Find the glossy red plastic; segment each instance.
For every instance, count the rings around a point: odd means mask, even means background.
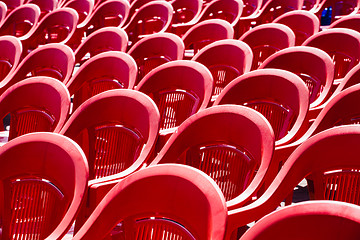
[[[310,108],[316,107],[322,104],[331,94],[331,88],[333,84],[334,76],[334,65],[329,55],[325,52],[315,47],[299,46],[295,47],[290,47],[279,51],[268,58],[260,65],[259,69],[268,68],[274,68],[286,70],[296,74],[305,82],[309,90],[310,98]]]
[[[134,15],[130,16],[129,15],[130,19],[128,23],[124,28],[128,35],[129,39],[129,47],[133,46],[136,42],[147,35],[163,32],[167,31],[171,25],[173,14],[173,10],[172,6],[169,2],[163,1],[152,1],[139,8],[139,9]]]
[[[277,69],[262,69],[249,72],[235,79],[226,86],[214,102],[214,105],[229,104],[233,104],[244,105],[254,109],[260,112],[267,118],[274,130],[276,142],[277,146],[291,142],[304,121],[309,108],[309,92],[307,87],[300,77],[288,71]]]
[[[37,5],[40,9],[39,21],[46,15],[51,12],[57,9],[58,1],[56,0],[30,0],[26,3],[31,3]]]
[[[227,39],[233,39],[234,33],[233,28],[230,23],[224,20],[220,19],[211,19],[209,20],[205,20],[196,24],[189,29],[182,37],[182,39],[185,45],[185,59],[191,59],[200,49],[209,44],[218,40]]]
[[[25,79],[26,78],[36,76],[46,76],[54,78],[64,83],[66,83],[71,76],[73,71],[74,65],[74,54],[72,50],[67,46],[59,43],[52,43],[39,47],[26,56],[18,65],[16,68],[13,68],[6,78],[0,82],[0,93],[2,93],[8,88],[14,84]]]
[[[356,205],[333,201],[310,201],[283,208],[273,212],[267,215],[260,220],[245,233],[239,240],[260,240],[275,239],[282,240],[291,239],[295,236],[299,239],[315,240],[322,239],[334,240],[341,239],[357,239],[360,234],[360,207]]]
[[[34,28],[35,28],[38,22],[40,14],[40,9],[37,5],[33,4],[24,4],[13,10],[3,21],[0,26],[0,35],[9,35],[17,37],[20,37],[26,34]]]
[[[6,7],[5,11],[6,10],[5,14],[7,15],[16,8],[24,4],[25,1],[23,0],[5,0],[1,1],[1,2],[5,3]]]
[[[125,53],[117,51],[109,51],[107,52],[101,53],[91,58],[82,65],[72,77],[69,81],[65,83],[69,90],[71,96],[73,96],[73,111],[79,107],[82,103],[91,97],[105,91],[113,89],[129,88],[130,89],[134,87],[137,71],[137,67],[135,62],[131,56]]]
[[[171,28],[171,32],[179,36],[180,37],[192,26],[198,22],[199,18],[200,15],[203,9],[203,1],[201,0],[172,0],[171,3],[174,10],[174,11]]]
[[[79,146],[69,138],[53,133],[32,133],[21,136],[9,142],[0,148],[0,173],[2,185],[1,190],[1,205],[2,239],[43,239],[48,240],[61,239],[71,227],[79,208],[83,201],[83,196],[86,190],[88,178],[88,168],[86,158]]]
[[[9,75],[9,73],[15,69],[20,61],[21,54],[22,52],[22,45],[21,43],[16,37],[12,36],[0,36],[0,47],[1,51],[0,56],[0,84],[1,86],[1,81]]]
[[[356,14],[355,15],[351,15],[345,16],[333,22],[329,27],[330,28],[345,28],[352,29],[356,31],[360,32],[360,15]]]
[[[0,97],[0,119],[2,119],[8,114],[10,114],[10,121],[9,140],[13,139],[21,135],[32,132],[55,132],[60,130],[65,122],[68,116],[70,108],[70,96],[68,91],[64,84],[57,80],[49,77],[32,77],[15,84],[4,92]]]
[[[270,56],[278,51],[295,45],[295,37],[294,33],[290,28],[285,25],[277,23],[268,23],[257,26],[243,34],[239,40],[240,40],[248,44],[252,50],[253,54],[253,60],[251,70],[255,70]]]
[[[320,22],[316,15],[310,11],[302,10],[295,10],[283,14],[276,18],[273,22],[276,23],[280,23],[285,25],[291,28],[295,35],[295,45],[298,46],[302,44],[305,40],[316,33],[320,31]]]
[[[150,35],[143,38],[136,43],[129,49],[128,54],[132,56],[135,60],[137,64],[138,70],[137,80],[135,84],[136,86],[143,77],[153,69],[167,62],[178,60],[182,60],[184,53],[184,44],[181,38],[174,34],[170,33],[156,33],[151,35]]]
[[[206,46],[199,51],[192,59],[194,61],[200,62],[208,68],[212,74],[214,81],[214,88],[212,96],[211,103],[213,103],[216,98],[227,84],[237,77],[245,73],[250,71],[252,63],[253,56],[251,48],[245,43],[241,41],[232,39],[226,39],[224,40],[219,40]]]
[[[84,40],[77,48],[74,52],[75,56],[75,64],[79,64],[82,65],[85,61],[94,56],[100,53],[110,51],[120,51],[125,52],[127,48],[128,37],[126,33],[123,29],[116,27],[104,27],[94,32],[84,39]]]
[[[326,31],[322,31],[308,38],[303,44],[305,46],[310,46],[319,48],[328,53],[333,60],[335,67],[334,80],[339,79],[344,77],[355,65],[359,63],[360,57],[360,33],[356,31],[351,29],[339,28],[335,28],[331,29],[327,29]]]
[[[94,8],[94,2],[91,0],[70,0],[66,2],[65,1],[62,7],[66,7],[74,9],[78,14],[79,17],[78,22],[78,28],[82,27],[84,22],[86,22],[91,16],[93,12]]]
[[[120,223],[117,238],[122,239],[176,239],[223,239],[226,224],[227,210],[224,199],[219,188],[207,175],[196,169],[188,166],[164,164],[143,169],[131,175],[116,185],[98,206],[89,219],[73,239],[102,239],[110,233],[116,224]]]
[[[0,1],[0,24],[2,23],[5,18],[7,14],[7,6],[4,2]]]

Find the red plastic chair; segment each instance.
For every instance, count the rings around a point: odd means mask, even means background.
[[[254,15],[259,11],[262,5],[263,0],[244,0],[243,3],[243,10],[241,16],[242,17],[246,17]]]
[[[93,12],[94,8],[94,2],[91,0],[69,0],[71,1],[64,2],[62,6],[60,7],[68,7],[73,9],[77,12],[79,17],[78,22],[78,28],[80,28],[82,27],[84,22],[87,22],[90,18]]]
[[[247,73],[235,79],[226,86],[214,102],[214,105],[227,104],[232,104],[245,105],[258,111],[266,117],[272,126],[274,130],[276,142],[276,146],[282,145],[292,141],[303,122],[309,109],[309,92],[304,82],[295,74],[284,70],[276,69],[262,69]]]
[[[21,136],[11,141],[0,148],[0,173],[2,185],[1,190],[2,199],[1,204],[1,217],[2,239],[43,239],[48,240],[61,239],[68,232],[83,201],[83,196],[86,190],[88,179],[88,167],[86,158],[79,146],[70,139],[55,133],[32,133]]]
[[[136,87],[135,89],[149,95],[155,102],[159,109],[161,118],[160,129],[160,138],[158,141],[157,152],[161,147],[174,130],[186,119],[197,112],[206,108],[210,101],[213,87],[213,79],[209,70],[203,65],[194,61],[184,60],[178,60],[166,63],[154,69],[145,76]]]
[[[51,12],[57,9],[58,1],[56,0],[30,0],[26,3],[31,3],[37,5],[40,9],[39,21],[46,15]]]
[[[211,19],[209,20],[205,20],[196,24],[187,31],[182,37],[182,39],[185,45],[185,59],[190,59],[202,48],[209,44],[218,40],[227,39],[233,39],[234,33],[233,28],[230,23],[224,20],[220,19]]]
[[[196,168],[204,172],[212,178],[219,186],[229,206],[233,202],[239,199],[250,202],[262,185],[262,180],[265,174],[269,171],[273,171],[277,172],[277,168],[270,168],[275,139],[272,128],[268,121],[258,112],[250,108],[237,105],[222,105],[208,108],[197,113],[191,116],[183,122],[154,159],[149,166],[167,163],[185,164]],[[248,188],[254,190],[248,192]]]
[[[107,52],[101,53],[91,58],[83,64],[66,84],[71,95],[73,95],[73,111],[79,107],[84,102],[91,97],[107,90],[126,88],[130,89],[134,87],[137,71],[137,67],[135,62],[132,57],[125,53],[116,51],[109,51]]]
[[[9,75],[9,73],[15,69],[20,61],[20,59],[22,51],[22,47],[21,43],[16,37],[10,36],[0,36],[0,47],[1,51],[0,56],[0,84],[1,86],[1,81]]]
[[[295,45],[299,46],[308,38],[316,33],[320,31],[320,22],[316,15],[310,11],[302,10],[295,10],[283,14],[276,18],[273,22],[283,24],[289,27],[294,32],[295,36]]]
[[[26,78],[36,76],[46,76],[54,78],[64,83],[66,83],[71,76],[73,71],[74,65],[74,54],[71,49],[67,46],[62,44],[56,43],[48,44],[39,47],[26,56],[18,65],[16,68],[13,68],[6,78],[0,82],[0,94],[4,92],[8,88],[14,84],[25,79]]]
[[[306,177],[311,176],[313,181],[314,191],[314,199],[337,200],[359,204],[359,184],[358,184],[360,164],[358,160],[359,153],[360,129],[358,125],[350,125],[346,126],[339,126],[322,132],[314,136],[306,141],[294,151],[285,163],[276,177],[269,187],[260,198],[251,204],[244,207],[235,208],[229,211],[227,230],[227,235],[231,234],[233,230],[259,219],[265,215],[273,211],[288,194],[291,193],[295,186]],[[327,228],[327,232],[332,230]],[[352,211],[350,214],[354,216]]]
[[[198,22],[201,22],[208,19],[222,19],[227,21],[234,27],[237,23],[238,22],[243,11],[243,4],[242,0],[212,0],[214,1],[210,1],[208,5],[202,11]]]
[[[2,0],[3,4],[4,2],[6,6],[6,10],[5,15],[7,15],[16,8],[24,4],[25,1],[23,0]]]
[[[299,46],[297,47],[292,47],[278,51],[280,52],[275,53],[263,62],[258,69],[269,68],[274,68],[286,70],[296,74],[305,82],[309,90],[310,98],[310,109],[320,105],[331,95],[330,91],[333,83],[334,73],[334,65],[329,55],[323,51],[317,48],[304,46]]]
[[[336,80],[345,76],[355,65],[359,63],[360,57],[360,33],[350,29],[340,28],[335,28],[333,29],[329,29],[325,31],[320,32],[308,38],[303,44],[305,46],[309,46],[316,47],[328,53],[333,60],[335,67],[334,79]]]
[[[215,101],[216,98],[224,88],[227,84],[237,77],[245,73],[250,71],[252,63],[253,56],[251,48],[245,43],[241,41],[232,39],[227,39],[223,40],[219,40],[206,46],[199,51],[192,59],[192,60],[203,64],[209,69],[212,74],[214,81],[214,88],[212,96],[211,102]]]
[[[82,23],[78,25],[75,32],[72,37],[69,41],[69,45],[72,49],[76,49],[82,42],[85,38],[95,31],[105,27],[122,27],[127,17],[128,17],[130,5],[128,1],[124,0],[109,0],[96,7],[92,12]]]
[[[358,13],[360,6],[360,2],[356,0],[346,0],[342,1],[336,0],[324,0],[319,3],[319,5],[315,10],[314,8],[314,12],[318,17],[321,21],[321,25],[323,26],[325,25],[329,25],[335,21],[345,16],[352,15],[354,15]]]
[[[104,27],[94,32],[87,37],[78,47],[74,52],[75,56],[75,64],[79,64],[81,65],[90,58],[100,53],[110,51],[120,51],[125,52],[127,47],[128,38],[126,33],[123,29],[116,27]]]
[[[301,10],[303,5],[303,0],[263,0],[263,4],[259,10],[253,14],[249,16],[240,17],[238,24],[234,27],[235,33],[235,37],[237,38],[241,37],[244,33],[248,31],[252,28],[266,23],[270,23],[274,21],[278,17],[288,12],[295,10]]]
[[[252,50],[253,54],[253,60],[251,70],[257,69],[267,58],[273,54],[278,51],[295,45],[295,37],[294,33],[290,28],[285,25],[277,23],[267,23],[256,27],[243,34],[239,40],[240,40],[248,44]]]
[[[346,28],[354,30],[358,32],[360,32],[360,15],[358,14],[354,14],[356,15],[351,15],[345,16],[333,22],[328,28],[332,29],[333,28]]]
[[[246,232],[239,240],[254,240],[277,239],[282,240],[295,238],[312,240],[323,239],[335,240],[340,239],[357,239],[360,234],[360,208],[356,205],[333,201],[309,201],[280,209],[267,215],[260,220]]]
[[[138,171],[116,185],[98,206],[89,219],[73,239],[104,239],[112,230],[116,224],[120,223],[118,237],[122,239],[223,239],[226,222],[227,211],[224,198],[220,190],[212,180],[202,172],[187,166],[166,164],[159,166],[155,166]]]
[[[165,1],[151,1],[140,8],[134,15],[130,16],[131,17],[128,23],[124,28],[128,35],[129,39],[129,48],[135,44],[139,40],[147,35],[150,35],[155,33],[159,33],[167,31],[170,27],[172,20],[173,13],[173,9],[171,4]]]
[[[26,133],[44,131],[48,132],[59,131],[65,122],[68,116],[70,108],[70,96],[68,91],[64,84],[57,80],[49,77],[32,77],[15,84],[8,89],[0,97],[0,119],[2,119],[10,113],[10,127],[8,141]]]
[[[78,19],[78,15],[74,9],[68,8],[59,8],[49,13],[40,21],[38,25],[25,35],[19,38],[22,42],[23,46],[23,56],[24,58],[27,54],[41,45],[52,43],[66,43],[70,39],[76,28]]]
[[[0,1],[0,24],[2,23],[5,18],[7,14],[7,5],[2,1]]]
[[[153,69],[167,62],[178,60],[182,60],[184,53],[184,44],[181,38],[171,33],[156,33],[149,36],[143,38],[136,43],[129,49],[128,54],[132,56],[135,60],[137,64],[138,68],[138,72],[137,79],[135,85],[137,85],[143,77]]]
[[[120,179],[136,171],[151,158],[159,130],[160,114],[155,104],[149,97],[142,93],[134,90],[125,89],[110,90],[99,94],[85,101],[72,115],[61,130],[60,133],[73,139],[79,143],[88,158],[90,169],[89,193],[87,196],[87,204],[83,208],[77,219],[76,230],[81,226],[89,215],[89,209],[93,210],[99,202],[99,194],[102,198],[110,188],[103,189],[98,193],[98,188],[92,186],[100,183],[114,179]]]
[[[335,96],[342,91],[349,87],[357,84],[360,83],[360,64],[358,64],[350,70],[341,81],[341,82],[335,90],[331,96],[331,97]]]
[[[34,4],[24,4],[13,10],[4,20],[1,24],[0,29],[0,34],[1,36],[5,35],[9,35],[17,37],[21,37],[36,27],[40,14],[40,10],[38,6]]]
[[[141,7],[150,2],[154,1],[156,0],[131,0],[133,1],[128,1],[130,2],[129,17],[125,20],[125,24],[123,25],[127,25],[130,21],[133,16],[138,12]],[[104,0],[99,0],[97,4],[98,4],[103,1],[106,1]],[[171,3],[171,1],[167,1],[170,3]]]

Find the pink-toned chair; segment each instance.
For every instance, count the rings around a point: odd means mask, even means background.
[[[127,48],[128,38],[126,33],[123,29],[116,27],[104,27],[89,35],[77,48],[74,52],[75,58],[75,64],[81,65],[90,58],[100,53],[110,51],[118,51],[125,52]]]
[[[64,4],[60,7],[66,7],[74,9],[78,14],[79,18],[78,21],[78,28],[81,28],[85,22],[87,22],[89,18],[91,18],[94,8],[94,2],[91,0],[71,0],[64,2]]]
[[[220,19],[211,19],[209,20],[205,20],[196,24],[189,29],[182,37],[185,47],[185,56],[184,54],[185,59],[191,59],[200,49],[209,44],[218,40],[227,39],[233,39],[234,33],[233,28],[230,23],[224,20]]]
[[[40,9],[39,21],[46,15],[51,12],[57,9],[58,4],[58,0],[28,0],[27,3],[31,3],[37,5]]]
[[[84,102],[91,97],[108,90],[125,88],[132,89],[135,83],[137,72],[137,65],[131,56],[125,53],[117,51],[110,51],[101,53],[91,58],[83,64],[66,84],[71,96],[73,96],[73,111],[79,107]]]
[[[70,78],[73,72],[74,66],[74,54],[72,50],[67,46],[63,44],[57,43],[51,43],[39,47],[26,56],[18,65],[16,68],[12,68],[8,75],[0,82],[0,94],[4,92],[8,88],[14,84],[23,80],[29,77],[38,76],[46,76],[54,78],[64,83],[66,83]]]
[[[61,239],[68,231],[71,227],[78,212],[79,208],[83,202],[83,197],[86,192],[88,180],[88,167],[86,158],[80,147],[70,139],[61,135],[53,133],[38,132],[24,135],[12,140],[0,148],[0,178],[2,187],[0,191],[2,198],[0,207],[1,211],[1,217],[2,239],[41,239],[48,240]]]
[[[301,78],[295,74],[285,70],[275,69],[262,69],[246,73],[235,79],[226,86],[214,102],[214,105],[229,104],[234,104],[243,105],[254,109],[260,112],[268,119],[274,130],[276,142],[276,147],[291,142],[296,137],[298,132],[304,121],[309,108],[309,92],[307,87]]]
[[[335,201],[322,201],[314,201],[306,202],[286,207],[275,211],[267,215],[254,224],[239,240],[260,240],[273,239],[284,240],[294,238],[294,237],[302,239],[315,240],[325,238],[330,240],[343,239],[356,239],[360,234],[360,207],[353,204],[349,204]]]
[[[273,23],[278,23],[283,24],[289,27],[294,32],[295,36],[295,45],[299,46],[308,38],[316,33],[320,31],[320,22],[316,15],[310,11],[304,10],[295,10],[283,14],[278,17],[274,19]]]
[[[34,28],[35,28],[38,23],[39,18],[40,14],[40,9],[37,5],[33,4],[25,4],[18,7],[11,12],[3,21],[0,26],[0,34],[1,36],[5,35],[9,35],[17,37],[20,37],[26,34]]]
[[[251,70],[255,70],[270,56],[279,50],[294,46],[295,44],[295,37],[294,33],[290,28],[285,25],[277,23],[268,23],[257,26],[243,34],[239,40],[240,40],[248,44],[252,50],[253,54],[253,60]]]
[[[5,10],[5,15],[7,15],[16,8],[24,4],[25,2],[25,0],[2,0],[4,1],[0,1],[3,2],[6,6]],[[4,8],[2,7],[1,7],[2,9]]]
[[[345,16],[333,22],[328,28],[345,28],[352,29],[358,32],[360,32],[360,15],[358,14],[354,14],[356,15],[351,15]]]
[[[165,164],[164,165],[151,167],[136,172],[117,184],[106,196],[97,207],[88,220],[75,236],[73,240],[84,239],[103,239],[112,233],[113,238],[124,239],[223,239],[227,220],[227,210],[224,198],[215,183],[207,175],[196,169],[188,166]],[[117,231],[112,231],[117,224]]]
[[[310,98],[310,109],[318,106],[325,102],[331,94],[330,91],[333,83],[334,73],[334,65],[329,55],[325,52],[317,48],[304,46],[298,46],[296,47],[290,47],[279,51],[268,58],[260,65],[259,69],[270,68],[274,68],[286,70],[296,74],[305,82],[309,90]]]
[[[2,23],[5,18],[7,14],[7,5],[2,1],[0,1],[0,24]]]
[[[253,56],[251,48],[245,43],[239,40],[229,39],[219,40],[206,46],[199,51],[192,59],[203,64],[209,69],[212,74],[214,81],[214,88],[212,96],[211,105],[227,84],[237,77],[245,73],[250,71],[252,63]]]
[[[18,66],[22,52],[22,45],[19,39],[13,36],[0,36],[0,46],[1,50],[0,57],[0,85],[2,80],[6,78],[12,70],[13,71]]]
[[[11,140],[19,136],[32,132],[55,132],[61,129],[68,117],[70,109],[70,96],[68,91],[64,84],[57,80],[49,77],[31,77],[15,84],[6,90],[0,97],[0,119],[2,119],[10,113],[10,129],[8,133],[8,140]]]
[[[165,63],[176,60],[182,60],[184,53],[184,44],[181,38],[174,34],[164,32],[166,33],[156,33],[145,37],[141,39],[131,47],[127,53],[133,57],[137,64],[138,69],[138,73],[137,78],[135,85],[139,83],[143,77],[153,69]]]

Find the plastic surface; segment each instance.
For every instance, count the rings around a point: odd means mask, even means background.
[[[290,47],[279,51],[268,58],[260,65],[259,69],[268,68],[276,68],[286,70],[296,74],[305,82],[308,87],[310,96],[310,108],[317,107],[325,101],[331,93],[331,88],[333,84],[334,72],[334,63],[327,53],[315,47],[298,46],[296,47]]]
[[[174,10],[173,18],[172,20],[171,31],[180,37],[192,26],[198,22],[199,18],[200,15],[203,9],[203,1],[201,0],[173,0],[175,1],[171,1],[172,6]]]
[[[74,9],[78,14],[79,17],[78,22],[78,27],[82,27],[84,23],[88,21],[92,14],[94,9],[94,2],[91,0],[70,0],[63,3],[65,4],[61,7],[66,7]]]
[[[252,63],[253,56],[251,48],[245,43],[241,41],[232,39],[227,39],[223,40],[219,40],[206,46],[199,51],[192,59],[203,64],[209,69],[212,74],[214,81],[214,88],[211,101],[213,102],[227,84],[237,77],[245,73],[250,71]]]
[[[173,239],[177,238],[186,239],[223,239],[226,224],[227,210],[224,199],[220,190],[212,180],[202,172],[188,166],[165,164],[164,165],[151,167],[138,171],[117,184],[97,207],[89,219],[73,239],[102,239],[109,234],[117,223],[122,222],[118,235],[124,239],[141,239],[148,238],[150,234],[157,239]]]
[[[74,52],[75,56],[75,63],[79,63],[81,65],[88,59],[100,53],[108,51],[120,51],[125,52],[127,47],[128,38],[126,33],[123,29],[116,27],[104,27],[94,32],[88,36],[86,38],[78,47]]]
[[[2,196],[0,209],[2,214],[2,239],[9,239],[15,238],[28,239],[30,238],[51,240],[56,239],[61,239],[67,232],[70,228],[81,204],[87,186],[88,174],[88,168],[86,158],[84,154],[78,145],[70,139],[58,134],[50,133],[31,133],[17,138],[9,142],[0,148],[0,167],[2,187],[1,192]]]
[[[293,140],[301,126],[306,116],[309,106],[309,92],[304,82],[295,74],[284,70],[276,69],[262,69],[247,73],[237,78],[227,85],[220,94],[213,105],[228,104],[235,104],[248,106],[262,113],[269,121],[274,130],[276,142],[277,146],[287,143]]]
[[[0,29],[0,35],[9,35],[17,37],[20,37],[26,34],[34,28],[35,28],[38,22],[40,14],[40,9],[37,5],[33,4],[25,4],[20,6],[10,13],[4,20],[1,24]]]
[[[14,84],[25,79],[26,78],[36,76],[45,76],[52,77],[64,83],[68,81],[72,74],[74,66],[74,54],[71,49],[67,46],[62,44],[56,43],[52,43],[39,47],[26,56],[18,65],[16,68],[13,68],[6,78],[0,82],[0,93],[2,93],[8,88]]]
[[[64,84],[57,80],[49,77],[31,77],[13,85],[0,96],[0,119],[2,119],[8,114],[10,114],[10,123],[9,140],[30,132],[48,132],[59,131],[65,122],[68,116],[70,108],[70,96],[68,91]]]
[[[321,25],[330,25],[335,21],[345,16],[351,15],[355,15],[359,11],[360,3],[359,1],[355,0],[346,0],[342,1],[334,0],[324,0],[319,3],[319,5],[317,8],[313,10],[314,12],[318,17],[321,21]]]
[[[302,10],[295,10],[283,14],[276,18],[273,22],[276,23],[280,23],[285,25],[291,28],[293,31],[295,35],[295,45],[298,46],[302,44],[306,39],[318,32],[319,32],[320,28],[320,22],[316,15],[310,11]]]
[[[117,51],[107,51],[99,54],[89,59],[83,64],[66,84],[69,90],[70,95],[74,95],[73,102],[73,111],[79,107],[82,103],[91,97],[107,90],[126,88],[132,89],[135,83],[137,71],[137,67],[135,62],[131,56],[125,53]]]
[[[357,239],[360,235],[360,208],[355,205],[332,201],[310,201],[280,209],[266,216],[260,220],[243,235],[239,240],[246,240],[277,239],[281,240],[290,239],[306,239],[310,240],[325,239],[333,240],[340,239]]]
[[[333,22],[329,27],[330,29],[333,28],[346,28],[354,30],[360,32],[360,15],[354,14],[356,15],[348,15],[341,18]]]
[[[178,60],[182,60],[184,53],[184,44],[181,38],[174,34],[170,33],[157,33],[150,35],[143,38],[136,43],[129,49],[128,54],[132,56],[137,63],[138,71],[137,79],[135,85],[137,85],[143,77],[153,69],[167,62]]]
[[[277,171],[276,167],[271,170],[271,158],[274,147],[274,134],[271,126],[265,118],[255,110],[243,106],[233,105],[222,105],[208,108],[197,113],[185,120],[173,134],[150,165],[169,163],[185,164],[200,169],[214,179],[214,181],[218,184],[230,206],[235,202],[241,202],[245,203],[249,201],[254,197],[261,186],[263,177],[267,171]]]
[[[311,174],[313,182],[315,199],[332,199],[336,200],[336,198],[327,198],[325,193],[330,192],[338,197],[347,197],[342,200],[350,202],[355,202],[359,203],[358,185],[356,179],[358,179],[360,164],[358,160],[359,151],[360,129],[357,125],[349,125],[345,126],[338,126],[320,133],[307,140],[296,149],[285,163],[272,183],[262,196],[258,200],[251,204],[244,207],[229,211],[227,235],[237,228],[260,218],[274,210],[280,203],[294,188],[300,181]],[[338,174],[338,180],[331,183],[327,183],[324,173],[331,173]],[[333,228],[327,228],[328,231]],[[340,233],[344,234],[345,230]],[[354,217],[353,213],[349,213]]]
[[[58,3],[58,1],[56,0],[30,0],[26,3],[31,3],[37,5],[40,9],[39,21],[46,15],[51,12],[57,9]]]
[[[312,36],[306,40],[303,44],[305,46],[309,46],[316,47],[328,53],[333,60],[335,67],[334,80],[339,79],[344,77],[353,67],[359,63],[360,57],[360,33],[354,30],[342,28],[335,28],[320,32]]]
[[[21,43],[16,37],[12,36],[0,36],[0,46],[1,50],[0,57],[0,86],[2,80],[7,77],[9,73],[15,69],[16,69],[17,65],[19,64],[22,51],[22,45]]]

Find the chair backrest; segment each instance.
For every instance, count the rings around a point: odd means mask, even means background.
[[[150,2],[155,1],[153,0],[132,0],[134,1],[129,1],[130,3],[129,16],[125,21],[125,25],[127,25],[130,21],[131,19],[141,7]],[[171,3],[171,1],[167,1],[170,3]],[[100,1],[104,1],[106,0],[102,0]]]
[[[334,201],[312,201],[301,203],[283,208],[273,212],[267,215],[257,222],[239,239],[242,240],[254,240],[277,239],[282,240],[295,238],[312,240],[323,239],[335,240],[338,239],[357,239],[360,235],[360,207],[352,204]]]
[[[9,140],[13,139],[21,135],[32,132],[55,132],[60,130],[67,119],[70,109],[70,96],[68,91],[64,84],[57,80],[49,77],[31,77],[15,84],[6,90],[0,97],[0,119],[3,119],[6,115],[10,114],[10,121]]]
[[[126,26],[124,26],[124,30],[127,32],[129,39],[129,47],[130,47],[143,37],[146,35],[167,31],[170,26],[172,21],[173,11],[172,5],[169,2],[157,0],[159,1],[152,1],[142,6],[131,18]]]
[[[142,239],[146,238],[163,239],[223,239],[227,212],[225,201],[220,190],[209,176],[196,169],[188,166],[166,164],[143,169],[133,174],[117,184],[106,196],[93,213],[85,224],[74,237],[74,240],[81,239],[102,239],[109,234],[115,225],[121,222],[121,229],[119,235],[124,239]]]
[[[253,184],[248,188],[257,190],[261,185],[261,181],[253,180],[254,175],[256,179],[262,179],[265,172],[270,171],[269,167],[274,146],[275,138],[270,124],[261,114],[250,108],[237,105],[222,105],[208,108],[197,113],[185,120],[173,134],[150,165],[169,163],[185,164],[201,170],[214,179],[222,191],[227,201],[230,201],[237,197],[246,190],[250,183]],[[256,191],[247,192],[240,197],[250,200],[255,195]]]
[[[92,57],[100,53],[108,51],[120,51],[125,52],[127,47],[128,38],[126,33],[123,29],[116,27],[104,27],[89,35],[77,48],[74,53],[75,55],[75,64],[78,63],[81,65],[87,60]]]
[[[322,31],[308,38],[303,44],[303,46],[310,46],[319,48],[328,53],[333,60],[335,67],[334,79],[343,78],[355,65],[359,63],[360,57],[360,33],[354,30],[342,28],[333,28],[326,31]]]
[[[278,51],[280,52],[275,53],[263,62],[258,69],[269,68],[276,68],[286,70],[296,74],[305,82],[309,90],[310,98],[310,108],[318,106],[324,102],[330,94],[330,91],[333,84],[334,74],[334,65],[329,55],[325,52],[317,48],[304,46],[299,46],[295,47],[291,47]]]
[[[30,31],[35,28],[38,22],[40,14],[40,9],[37,5],[33,4],[25,4],[20,6],[15,9],[5,18],[0,27],[0,35],[9,35],[17,37],[21,37]]]
[[[153,69],[167,62],[178,60],[182,60],[184,53],[184,44],[181,38],[174,34],[170,33],[156,33],[143,38],[136,43],[129,49],[128,54],[132,56],[136,62],[138,67],[138,71],[137,80],[135,84],[136,86],[143,77]]]
[[[69,40],[76,29],[78,20],[78,14],[74,9],[70,8],[59,8],[47,14],[38,24],[38,25],[29,32],[20,38],[22,42],[23,46],[23,57],[25,57],[28,53],[37,48],[41,45],[52,43],[65,43]]]
[[[7,14],[7,5],[2,1],[0,1],[0,24],[2,23],[5,18]]]
[[[0,56],[0,83],[14,68],[15,70],[17,66],[20,61],[20,59],[22,51],[22,45],[20,41],[17,37],[11,36],[0,36],[0,47],[1,51]]]
[[[0,148],[0,165],[1,193],[2,197],[1,202],[2,238],[7,239],[44,239],[48,240],[55,239],[61,239],[67,232],[70,228],[75,218],[87,188],[88,178],[88,167],[86,158],[80,147],[70,139],[59,134],[42,132],[40,133],[32,133],[21,136],[9,142]]]
[[[260,9],[262,5],[263,0],[244,0],[243,3],[243,10],[241,16],[242,17],[247,17],[249,16],[256,15]]]
[[[67,46],[63,44],[57,43],[51,43],[39,47],[26,56],[18,65],[16,68],[11,71],[8,75],[0,84],[0,93],[4,92],[7,88],[20,81],[26,78],[34,76],[45,76],[52,77],[64,83],[68,81],[72,74],[74,67],[74,54],[72,50]]]
[[[265,60],[267,58],[279,50],[294,46],[295,44],[295,36],[293,32],[290,28],[285,25],[277,23],[268,23],[257,26],[243,34],[240,38],[240,40],[248,44],[252,50],[253,54],[253,61],[251,70],[257,69]]]
[[[235,104],[248,106],[262,113],[268,120],[274,129],[276,145],[284,144],[292,140],[297,132],[300,128],[305,118],[309,108],[309,92],[304,82],[295,74],[288,71],[277,69],[262,69],[247,73],[235,79],[226,86],[214,102],[214,105],[227,104]]]
[[[350,15],[344,16],[333,22],[328,28],[345,28],[352,29],[358,32],[360,32],[360,15],[356,14],[354,15]]]
[[[253,56],[251,48],[245,43],[241,41],[232,39],[226,39],[224,40],[219,40],[206,46],[199,51],[192,59],[194,61],[200,62],[208,68],[212,74],[214,81],[214,90],[212,96],[212,100],[213,102],[227,84],[237,77],[245,73],[250,71],[252,63]]]
[[[133,58],[129,55],[125,53],[117,51],[110,51],[101,53],[91,58],[83,64],[66,84],[69,90],[70,95],[74,95],[73,104],[73,108],[74,110],[82,104],[87,99],[102,92],[113,89],[129,88],[130,89],[134,87],[137,73],[137,66]]]
[[[203,1],[201,0],[174,0],[170,2],[174,10],[174,12],[172,22],[172,27],[191,22],[192,21],[197,21],[203,9]]]
[[[240,208],[229,211],[227,235],[239,226],[243,226],[260,218],[274,210],[280,203],[294,188],[298,183],[306,177],[311,175],[314,185],[315,199],[337,200],[359,204],[359,184],[358,184],[360,164],[358,160],[359,153],[360,129],[358,125],[348,125],[335,127],[322,132],[312,137],[299,146],[291,155],[285,163],[269,187],[260,198],[251,204]]]
[[[74,9],[78,14],[79,17],[78,22],[78,27],[82,27],[84,22],[87,22],[88,20],[91,16],[93,12],[94,8],[94,1],[90,0],[71,0],[64,2],[63,6],[60,7],[66,7]]]
[[[212,1],[203,9],[199,18],[199,22],[209,19],[222,19],[228,21],[233,27],[236,25],[242,14],[243,8],[243,4],[242,0],[216,0]]]
[[[6,9],[5,15],[7,15],[16,8],[24,4],[25,1],[23,0],[4,0],[1,2],[5,3],[6,6],[5,11]],[[2,6],[1,8],[3,8]]]
[[[184,60],[176,60],[164,64],[152,70],[142,79],[135,89],[149,95],[155,102],[159,109],[161,117],[161,122],[160,126],[161,130],[177,127],[186,119],[198,111],[207,107],[211,97],[213,86],[213,79],[209,70],[203,65],[194,61]]]
[[[30,0],[26,2],[29,3],[31,3],[37,5],[40,9],[39,21],[46,15],[51,12],[57,9],[58,4],[58,0]]]
[[[234,30],[230,23],[224,20],[220,19],[212,19],[208,20],[205,20],[196,24],[189,29],[182,37],[182,39],[185,45],[185,55],[186,59],[191,59],[200,49],[209,44],[218,40],[227,39],[232,39],[234,35]]]
[[[295,45],[299,46],[300,45],[308,38],[318,32],[319,32],[320,28],[320,22],[316,15],[312,12],[304,10],[295,10],[283,14],[276,18],[273,22],[276,23],[280,23],[285,25],[291,28],[295,35]]]
[[[342,91],[349,87],[357,84],[360,83],[360,64],[358,64],[350,70],[341,81],[341,82],[336,88],[332,95],[333,96],[335,96]]]
[[[137,91],[128,89],[118,89],[107,91],[99,94],[87,100],[74,112],[61,130],[60,133],[71,138],[80,144],[88,159],[90,170],[90,179],[98,179],[107,177],[111,175],[132,171],[137,169],[142,166],[152,152],[155,141],[158,135],[160,118],[159,112],[154,102],[146,95]]]

